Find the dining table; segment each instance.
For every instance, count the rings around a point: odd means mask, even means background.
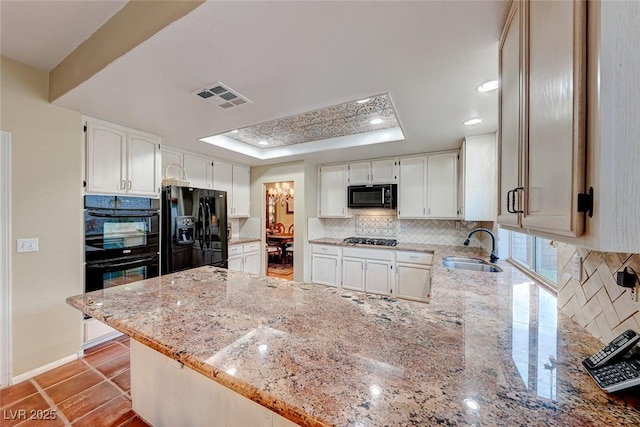
[[[293,242],[294,235],[291,233],[278,233],[274,234],[267,234],[267,242],[274,242],[278,243],[281,250],[280,263],[283,263],[286,258],[285,255],[287,247],[287,244]]]

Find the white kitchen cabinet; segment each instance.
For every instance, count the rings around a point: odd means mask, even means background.
[[[247,166],[234,164],[232,167],[232,202],[230,216],[235,218],[244,217],[249,217],[250,213],[250,168]]]
[[[314,244],[311,249],[312,251],[312,276],[311,281],[315,283],[337,287],[339,287],[341,283],[341,267],[341,248],[336,246],[320,245]]]
[[[457,218],[458,214],[457,207],[458,200],[457,195],[457,174],[458,152],[451,152],[449,153],[434,154],[427,156],[427,209],[426,214],[428,218],[441,219]]]
[[[227,198],[228,214],[230,218],[249,217],[250,207],[250,168],[242,165],[236,165],[214,160],[213,169],[213,189],[227,192]]]
[[[391,250],[373,249],[346,247],[342,249],[342,288],[347,289],[363,291],[371,293],[386,295],[392,295],[393,291],[395,275],[393,273],[393,269],[395,257],[395,252]]]
[[[398,206],[398,218],[426,218],[426,187],[427,161],[425,156],[419,157],[414,157],[400,158],[399,163]]]
[[[512,229],[523,229],[531,233],[541,232],[553,236],[580,236],[584,229],[584,213],[578,211],[577,202],[578,194],[584,192],[585,172],[585,138],[586,2],[526,2],[514,1],[500,45],[500,141],[500,182],[498,223]]]
[[[151,135],[144,134],[100,121],[86,120],[86,193],[93,193],[141,195],[154,197],[159,195],[160,180],[161,176],[160,139]]]
[[[348,181],[349,185],[387,184],[393,183],[397,183],[397,158],[389,158],[387,159],[378,159],[369,161],[357,162],[353,162],[348,165],[349,177]]]
[[[319,167],[319,208],[318,217],[348,217],[347,200],[347,164],[341,164],[339,165],[329,165]]]
[[[497,168],[496,135],[491,134],[465,137],[460,152],[458,176],[458,210],[459,218],[466,221],[496,221]]]
[[[183,160],[183,166],[188,176],[189,184],[192,187],[196,188],[213,189],[213,161],[209,158],[189,153],[184,153]]]
[[[183,165],[183,151],[167,147],[162,147],[161,154],[161,163],[162,165],[161,170],[162,178],[166,177],[165,176],[165,170],[167,178],[178,178],[184,180],[184,176],[182,172],[178,167],[172,166],[167,171],[167,167],[171,165],[179,165],[181,168]]]
[[[228,254],[228,268],[229,270],[255,274],[261,274],[260,251],[260,242],[252,242],[250,243],[229,245]]]
[[[396,252],[396,297],[401,298],[419,301],[427,301],[431,290],[431,268],[433,261],[433,254],[420,252],[399,252]]]
[[[391,295],[393,292],[393,278],[394,280],[393,270],[394,262],[391,260],[366,260],[365,283],[365,291],[371,293],[386,295]],[[388,253],[392,257],[392,253]]]
[[[589,2],[588,75],[594,77],[589,79],[588,98],[588,157],[587,188],[594,188],[594,207],[592,216],[587,216],[587,231],[584,241],[578,244],[602,251],[624,253],[640,253],[640,173],[640,154],[638,138],[640,134],[640,122],[637,117],[640,110],[640,80],[637,73],[640,68],[640,34],[637,30],[640,16],[640,2],[604,2]]]
[[[344,256],[342,259],[342,288],[352,290],[361,291],[365,291],[365,276],[366,260],[361,258],[353,258]]]

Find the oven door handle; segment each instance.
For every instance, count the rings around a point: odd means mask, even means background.
[[[152,261],[157,258],[157,254],[152,256],[143,258],[138,258],[134,260],[127,261],[115,263],[106,262],[86,264],[89,269],[90,268],[120,267],[131,266],[138,264],[143,264]]]
[[[123,217],[130,218],[146,218],[160,215],[157,212],[152,212],[144,214],[114,214],[97,212],[93,211],[89,211],[88,214],[93,217],[110,218],[119,218]]]

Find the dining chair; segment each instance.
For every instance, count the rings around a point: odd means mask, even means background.
[[[274,230],[276,234],[284,234],[285,230],[285,226],[281,223],[276,223],[274,227]]]

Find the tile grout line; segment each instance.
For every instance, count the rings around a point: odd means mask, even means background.
[[[49,397],[41,386],[32,378],[28,380],[31,382],[51,408],[55,410],[56,416],[60,418],[64,422],[65,426],[71,426],[71,424],[64,414],[58,407],[53,400]]]
[[[83,358],[81,359],[87,366],[88,364],[89,368],[99,375],[108,382],[115,386],[117,390],[118,390],[130,400],[129,394],[126,392],[121,388],[114,382],[95,367],[93,366]],[[123,355],[119,355],[114,358],[104,362],[102,363],[106,363],[118,357],[122,356]]]
[[[73,422],[75,423],[82,420],[82,419],[87,417],[101,408],[109,404],[119,398],[123,396],[122,393],[121,395],[117,396],[110,400],[95,408]],[[123,423],[128,421],[137,416],[137,414],[131,408],[131,411],[134,415],[123,422]]]

